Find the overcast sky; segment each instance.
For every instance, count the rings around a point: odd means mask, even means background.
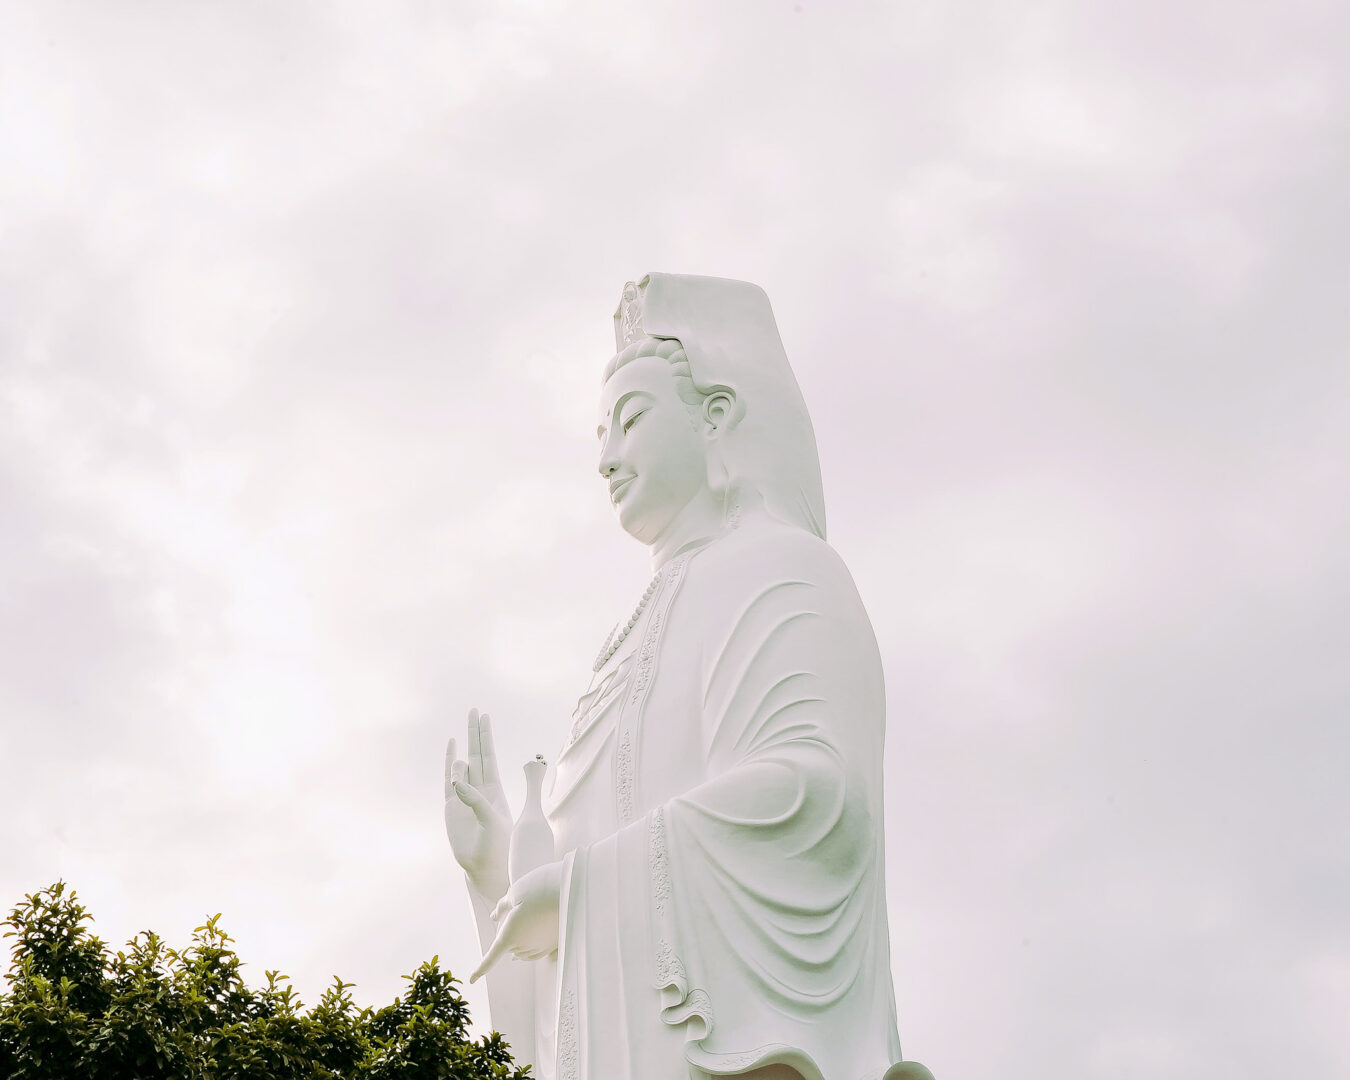
[[[433,953],[464,977],[479,958],[467,902],[440,823],[442,751],[472,705],[492,712],[513,793],[523,786],[515,762],[556,751],[600,640],[647,584],[646,552],[617,528],[595,470],[594,409],[621,285],[651,269],[747,278],[766,288],[817,428],[832,541],[857,578],[887,663],[889,910],[902,1045],[944,1080],[1350,1076],[1350,358],[1350,20],[1342,3],[1046,2],[352,3],[8,2],[0,20],[0,907],[64,876],[115,944],[151,926],[176,943],[217,910],[256,979],[280,967],[311,1004],[334,973],[357,982],[358,1001],[381,1004]]]

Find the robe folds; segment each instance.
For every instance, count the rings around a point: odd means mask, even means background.
[[[880,1080],[900,1073],[885,901],[882,774],[885,709],[881,665],[874,634],[847,569],[827,543],[808,532],[759,514],[722,538],[667,562],[637,624],[580,699],[544,805],[563,864],[559,954],[539,1035],[550,1052],[539,1073],[560,1080],[685,1080],[741,1074],[776,1063],[792,1067],[806,1080]]]

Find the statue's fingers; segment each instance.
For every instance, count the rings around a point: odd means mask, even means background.
[[[445,759],[445,796],[447,800],[451,797],[455,780],[453,768],[456,762],[456,739],[452,737],[448,740]]]
[[[491,918],[495,923],[507,916],[515,905],[515,901],[509,890],[508,892],[498,903],[494,908],[491,914]]]
[[[501,958],[508,950],[508,943],[513,927],[510,918],[500,927],[496,936],[476,969],[471,975],[469,981],[471,985],[493,968]]]
[[[500,783],[499,767],[495,747],[495,740],[490,718],[487,714],[483,714],[480,719],[480,760],[481,776],[486,783],[496,779]]]
[[[454,791],[458,798],[473,811],[474,815],[482,825],[487,826],[493,822],[493,811],[491,805],[478,789],[461,779],[454,783]]]
[[[476,785],[482,782],[480,767],[481,755],[481,719],[477,708],[470,710],[468,716],[468,735],[466,759],[469,765],[469,781]]]

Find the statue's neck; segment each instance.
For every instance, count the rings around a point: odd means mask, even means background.
[[[727,531],[722,497],[705,488],[681,510],[662,533],[649,546],[653,571],[659,570],[675,556],[716,539]]]

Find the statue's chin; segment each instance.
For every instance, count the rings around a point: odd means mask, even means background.
[[[622,529],[640,543],[650,546],[656,532],[650,528],[646,518],[626,509],[622,503],[617,508],[619,523]]]
[[[663,515],[654,511],[652,505],[642,506],[644,491],[638,490],[643,478],[637,477],[626,486],[620,500],[615,507],[619,522],[624,531],[642,544],[650,546],[660,534],[665,522],[674,515]]]
[[[691,504],[707,493],[705,489],[697,490],[680,500],[667,497],[660,500],[650,498],[644,506],[641,496],[657,494],[649,489],[639,493],[634,490],[641,480],[634,480],[625,491],[625,495],[615,507],[621,527],[636,540],[650,548],[674,529],[682,528],[686,532],[695,525],[700,515],[690,516]]]
[[[643,545],[650,548],[657,544],[671,527],[677,515],[672,513],[653,513],[648,507],[645,513],[641,508],[625,507],[621,502],[617,509],[620,525],[627,534]]]

